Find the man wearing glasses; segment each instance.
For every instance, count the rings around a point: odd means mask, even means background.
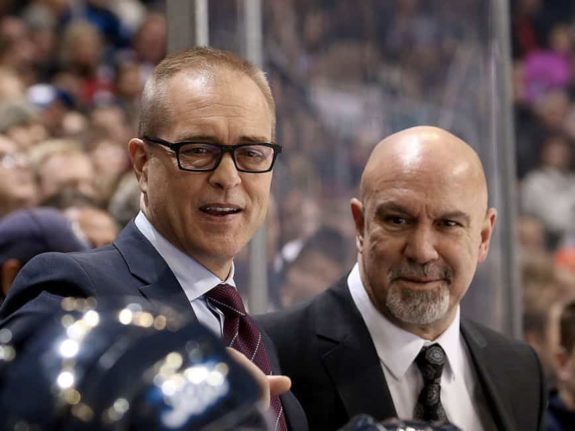
[[[233,258],[249,241],[264,221],[267,209],[274,163],[282,147],[274,144],[275,104],[268,84],[261,70],[232,54],[209,48],[196,48],[167,57],[157,67],[143,90],[138,138],[131,139],[128,145],[133,167],[141,189],[141,210],[135,220],[127,225],[113,244],[87,253],[48,254],[31,261],[21,272],[0,312],[4,324],[13,322],[31,310],[45,309],[65,297],[143,296],[147,299],[171,306],[185,315],[195,318],[222,336],[226,344],[242,352],[266,374],[278,374],[279,368],[268,339],[246,313],[235,287]],[[272,395],[270,410],[271,428],[279,430],[306,430],[307,426],[303,412],[290,392],[274,397],[289,387],[289,379],[269,377]]]

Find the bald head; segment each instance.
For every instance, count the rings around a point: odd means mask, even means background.
[[[368,199],[370,195],[381,181],[397,179],[404,175],[420,175],[422,181],[442,182],[447,181],[471,188],[482,200],[486,209],[487,205],[487,188],[485,176],[481,161],[473,148],[456,136],[441,128],[430,126],[417,126],[396,133],[379,142],[372,152],[362,175],[360,189],[362,200]]]
[[[447,131],[435,127],[419,126],[399,132],[380,142],[370,156],[361,181],[361,199],[352,199],[351,208],[356,228],[356,242],[361,278],[367,293],[375,307],[394,324],[423,338],[433,340],[446,330],[456,316],[458,305],[470,285],[478,264],[486,259],[491,236],[496,220],[496,210],[487,206],[487,189],[485,176],[479,157],[469,145]]]

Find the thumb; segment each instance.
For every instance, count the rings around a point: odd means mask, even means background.
[[[278,396],[285,393],[289,391],[291,387],[291,381],[289,377],[282,375],[274,375],[270,376],[267,376],[268,382],[269,384],[270,396]]]

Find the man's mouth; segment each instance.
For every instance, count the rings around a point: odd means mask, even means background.
[[[438,282],[442,280],[439,278],[424,278],[404,277],[400,277],[402,280],[413,283],[429,283]]]
[[[200,211],[212,216],[226,216],[236,214],[241,212],[242,210],[241,208],[235,205],[219,204],[209,204],[200,207]]]

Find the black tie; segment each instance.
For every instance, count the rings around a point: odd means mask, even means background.
[[[417,401],[414,414],[415,419],[427,421],[446,421],[447,419],[445,411],[441,403],[441,388],[440,384],[441,380],[441,376],[446,359],[445,352],[438,343],[422,348],[415,361],[423,377],[424,384]]]

